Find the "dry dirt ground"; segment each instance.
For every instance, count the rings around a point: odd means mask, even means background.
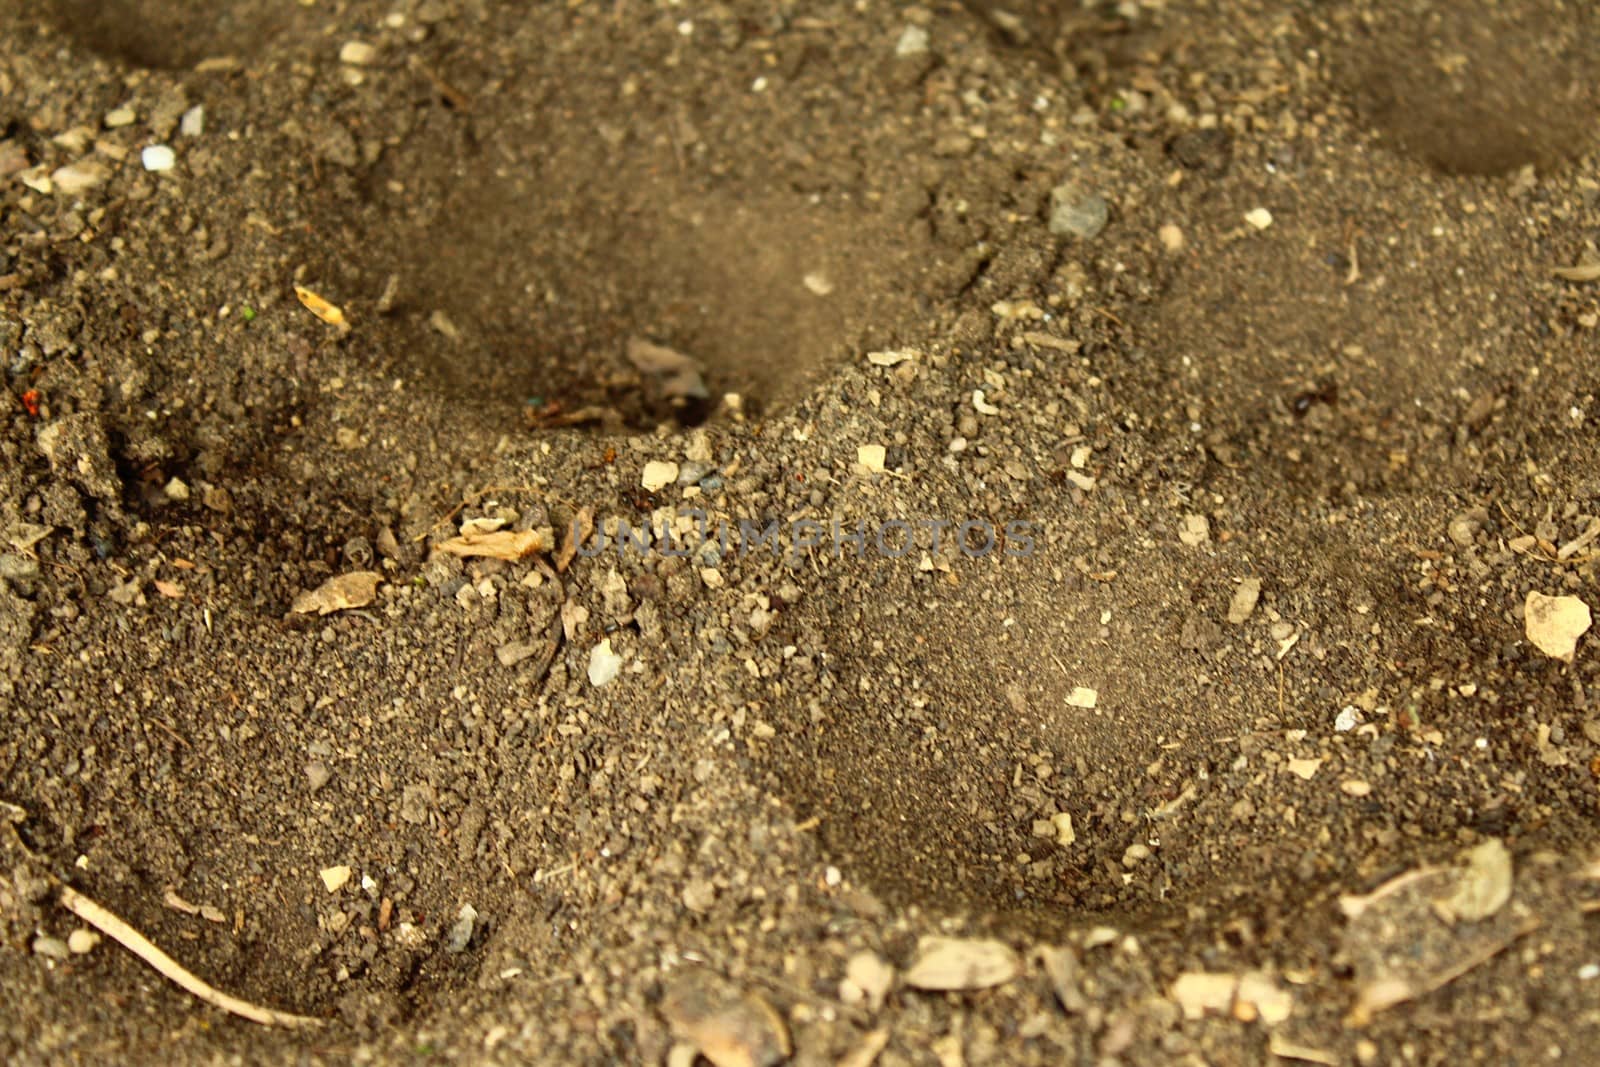
[[[0,1057],[9,1062],[397,1062],[823,1064],[1595,1063],[1600,1043],[1600,659],[1590,632],[1565,656],[1557,633],[1599,602],[1600,11],[1585,0],[1087,0],[905,4],[830,0],[0,0]],[[323,1025],[263,1028],[201,1004],[67,911],[63,885],[102,903],[217,988]],[[573,555],[572,530],[673,529],[675,543]],[[437,546],[495,531],[532,553],[461,557]],[[370,576],[324,616],[300,598],[345,574]],[[965,521],[1011,529],[988,553],[962,551]],[[314,315],[295,287],[341,308]]]

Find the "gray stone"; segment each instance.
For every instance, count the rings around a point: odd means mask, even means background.
[[[1103,231],[1109,220],[1109,207],[1104,198],[1096,194],[1086,194],[1073,183],[1065,183],[1052,189],[1049,228],[1054,235],[1075,236],[1086,240],[1096,237]]]

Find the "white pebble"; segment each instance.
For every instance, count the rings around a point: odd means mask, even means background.
[[[340,62],[354,66],[366,66],[371,64],[376,57],[376,48],[372,44],[357,40],[352,40],[345,43],[341,48],[339,54]]]
[[[1266,208],[1258,207],[1246,213],[1245,220],[1250,226],[1257,230],[1265,230],[1273,224],[1273,216]]]
[[[353,872],[352,868],[346,865],[336,865],[320,870],[319,876],[329,894],[337,892],[350,882]]]
[[[101,939],[100,935],[94,931],[83,928],[79,928],[72,931],[67,940],[68,949],[74,954],[83,955],[89,953],[98,945]]]
[[[107,128],[115,129],[133,125],[137,118],[137,112],[131,107],[123,106],[108,112],[104,117],[104,123]]]
[[[649,492],[655,492],[675,482],[680,472],[679,466],[676,462],[652,460],[645,464],[641,473],[641,486]]]
[[[622,657],[612,650],[609,637],[592,648],[589,657],[587,674],[591,685],[598,687],[603,686],[614,680],[619,674],[623,661]]]
[[[143,149],[141,153],[141,160],[144,167],[147,171],[157,173],[170,171],[174,168],[176,159],[173,149],[165,145],[152,145]]]
[[[183,113],[180,122],[180,133],[186,137],[198,137],[203,134],[205,126],[205,111],[203,105],[196,105]]]
[[[928,52],[930,38],[927,30],[921,27],[912,25],[905,28],[896,43],[895,52],[896,56],[902,58],[922,55]]]

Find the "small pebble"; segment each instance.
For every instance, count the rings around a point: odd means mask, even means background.
[[[640,485],[649,492],[655,492],[675,482],[678,478],[680,471],[678,463],[668,461],[649,461],[643,466]]]
[[[472,940],[479,914],[471,904],[464,904],[461,909],[456,920],[452,925],[447,935],[445,947],[448,952],[458,954],[466,950]]]
[[[1009,982],[1020,970],[1020,960],[1009,946],[999,941],[986,939],[964,939],[929,936],[920,940],[915,958],[904,976],[905,983],[913,988],[931,991],[961,991],[983,989]]]
[[[376,57],[376,48],[372,44],[356,40],[352,40],[345,43],[340,49],[339,58],[341,63],[354,66],[366,66],[371,64]]]
[[[812,272],[805,275],[802,280],[806,289],[817,296],[826,296],[831,294],[835,287],[833,281],[823,272]]]
[[[104,117],[104,123],[107,128],[114,129],[130,126],[137,121],[137,114],[132,107],[123,106],[108,112]]]
[[[1246,222],[1256,230],[1265,230],[1273,224],[1273,216],[1266,208],[1256,208],[1247,213],[1244,217]]]
[[[62,960],[67,959],[71,954],[68,944],[60,939],[51,937],[40,936],[35,938],[31,946],[35,954],[51,959]]]
[[[204,133],[205,125],[205,111],[203,106],[197,105],[184,112],[180,120],[179,131],[182,136],[191,138],[199,137]]]
[[[85,928],[80,928],[73,931],[68,937],[67,944],[69,951],[74,954],[83,955],[92,951],[101,942],[101,936],[95,931]]]
[[[929,34],[925,28],[918,26],[907,26],[901,34],[895,46],[895,55],[899,58],[908,58],[922,55],[927,53],[929,49]]]
[[[1085,194],[1073,183],[1064,183],[1052,189],[1049,229],[1052,234],[1074,236],[1087,240],[1098,236],[1109,222],[1109,206],[1104,198],[1095,194]]]
[[[1189,514],[1184,516],[1178,535],[1180,542],[1186,546],[1195,547],[1207,543],[1210,539],[1210,528],[1208,518],[1202,514]]]
[[[309,789],[313,794],[324,787],[331,779],[331,771],[324,762],[319,760],[309,762],[305,768]]]
[[[681,895],[682,902],[690,911],[703,914],[709,911],[714,905],[718,891],[710,881],[703,879],[692,879],[684,888]]]
[[[164,145],[152,145],[143,149],[141,153],[141,161],[146,171],[157,173],[171,171],[175,165],[175,153],[171,147]]]
[[[619,674],[623,661],[622,657],[612,650],[609,637],[592,648],[589,657],[587,675],[592,686],[601,687],[614,680]]]
[[[847,987],[852,996],[864,999],[872,1010],[878,1010],[894,984],[895,969],[874,952],[864,950],[853,954],[847,962],[845,981],[841,986],[841,994]]]
[[[1227,621],[1234,625],[1240,625],[1247,621],[1254,612],[1259,601],[1262,585],[1259,578],[1247,578],[1240,582],[1231,599],[1227,614]]]

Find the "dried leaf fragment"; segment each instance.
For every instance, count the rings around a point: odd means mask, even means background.
[[[376,587],[383,579],[381,574],[369,571],[356,571],[330,578],[314,590],[303,592],[295,597],[291,607],[293,613],[326,615],[337,611],[363,607],[371,603],[375,597]]]
[[[1450,895],[1435,902],[1435,911],[1448,922],[1460,921],[1475,922],[1488,918],[1498,912],[1512,898],[1513,868],[1511,857],[1504,844],[1499,839],[1489,839],[1468,852],[1462,876]]]
[[[1354,970],[1358,992],[1348,1020],[1351,1025],[1365,1026],[1378,1012],[1437,990],[1487,961],[1538,926],[1539,918],[1517,903],[1498,898],[1509,895],[1509,856],[1501,857],[1498,849],[1487,843],[1469,853],[1466,867],[1422,867],[1395,877],[1364,896],[1343,896],[1339,902],[1348,924],[1339,948]],[[1462,906],[1466,913],[1483,916],[1474,922],[1451,922],[1443,913],[1442,904]]]
[[[484,557],[512,561],[520,560],[537,553],[549,551],[552,547],[552,537],[543,529],[512,531],[503,530],[485,533],[466,533],[436,545],[437,550],[463,558]]]

